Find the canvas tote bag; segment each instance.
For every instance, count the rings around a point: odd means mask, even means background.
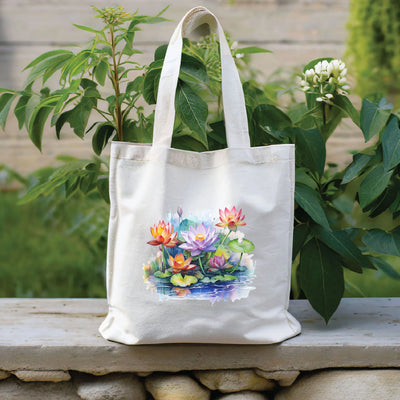
[[[107,285],[109,313],[99,329],[104,338],[126,344],[187,343],[262,344],[278,342],[300,333],[300,325],[288,312],[291,261],[294,194],[294,146],[285,144],[251,148],[243,93],[239,77],[221,26],[215,16],[204,7],[196,7],[187,13],[176,29],[170,41],[160,78],[155,117],[153,145],[119,142],[113,142],[111,147],[110,180],[111,207],[108,244]],[[222,67],[222,88],[228,149],[199,153],[171,148],[175,112],[174,101],[180,65],[183,33],[189,33],[202,24],[207,24],[219,35]]]

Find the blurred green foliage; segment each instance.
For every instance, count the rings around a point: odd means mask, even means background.
[[[1,229],[0,252],[0,297],[105,297],[105,251],[94,251],[88,245],[83,235],[76,230],[72,232],[66,221],[76,219],[76,206],[84,209],[89,201],[81,199],[66,203],[56,211],[65,218],[52,218],[52,212],[56,210],[51,207],[46,199],[42,198],[24,205],[17,206],[18,194],[14,192],[0,192],[0,225]]]
[[[400,2],[396,0],[352,0],[350,6],[350,14],[348,24],[348,32],[346,56],[351,73],[356,77],[358,94],[364,96],[374,93],[380,93],[386,95],[394,94],[400,90]]]

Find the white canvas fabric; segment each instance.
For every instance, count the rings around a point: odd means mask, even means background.
[[[127,344],[186,343],[264,344],[279,342],[300,333],[300,324],[287,312],[290,286],[294,194],[294,145],[279,145],[251,148],[249,137],[243,92],[238,74],[222,29],[216,17],[204,7],[196,7],[187,13],[174,32],[168,47],[160,80],[156,109],[153,145],[119,142],[113,142],[111,148],[110,181],[111,210],[109,228],[107,270],[108,315],[99,329],[104,338]],[[170,148],[175,114],[174,101],[182,50],[182,31],[185,35],[206,22],[219,36],[221,52],[223,97],[228,149],[199,153]]]

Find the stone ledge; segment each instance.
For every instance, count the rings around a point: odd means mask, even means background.
[[[340,307],[328,325],[313,311],[307,301],[299,300],[290,302],[290,310],[303,326],[303,334],[277,345],[228,345],[182,344],[127,346],[103,340],[97,330],[106,312],[106,301],[91,299],[1,299],[0,334],[0,370],[11,371],[65,371],[72,370],[101,375],[114,372],[132,372],[198,370],[256,368],[266,371],[302,371],[331,368],[400,368],[400,298],[370,299],[343,299]]]

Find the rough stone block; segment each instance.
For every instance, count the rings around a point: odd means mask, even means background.
[[[396,400],[400,399],[400,370],[386,369],[388,370],[345,370],[325,371],[314,374],[310,374],[300,379],[291,387],[283,390],[276,395],[275,400],[347,400]]]
[[[72,378],[69,372],[63,371],[33,371],[21,370],[19,371],[14,371],[13,374],[19,379],[26,382],[59,382],[68,381]]]
[[[266,371],[256,368],[258,369],[255,369],[256,374],[266,379],[277,381],[281,387],[291,386],[294,382],[300,373],[299,371]]]
[[[6,379],[11,375],[10,372],[2,370],[0,370],[0,380],[2,380]]]
[[[146,372],[138,371],[140,372],[135,372],[136,375],[140,377],[145,377],[149,376],[154,372]]]
[[[249,390],[254,391],[263,391],[274,390],[275,384],[272,380],[265,379],[258,375],[251,369],[242,369],[240,370],[227,370],[205,371],[198,371],[194,374],[201,382],[205,386],[212,390],[219,390],[220,392],[227,393]]]
[[[218,398],[218,400],[268,400],[268,397],[264,394],[258,392],[246,391],[242,391],[244,392],[239,392],[231,394],[223,395],[224,396]]]
[[[19,381],[13,377],[0,382],[0,400],[56,400],[81,400],[77,394],[73,385],[72,382],[53,383],[35,382],[28,383]]]
[[[193,379],[185,375],[170,375],[158,374],[150,376],[146,379],[145,383],[147,390],[151,393],[155,400],[210,400],[210,392],[201,386]]]
[[[132,374],[108,374],[110,375],[98,376],[79,376],[76,380],[77,392],[82,400],[145,400],[146,396],[143,384],[138,378],[138,377]]]

